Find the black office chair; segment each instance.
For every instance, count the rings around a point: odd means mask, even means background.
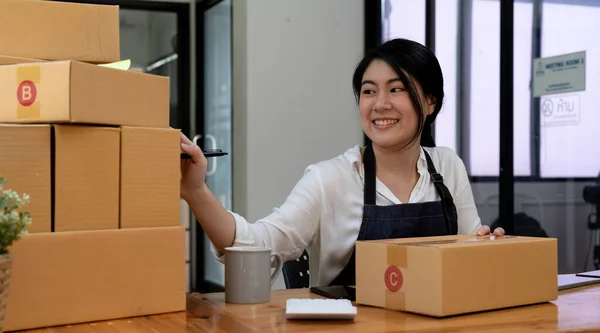
[[[286,287],[286,289],[299,288],[308,288],[310,283],[309,274],[309,258],[308,254],[306,250],[304,250],[300,257],[295,260],[289,261],[284,263],[282,269],[283,276]]]

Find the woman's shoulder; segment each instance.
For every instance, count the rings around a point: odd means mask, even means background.
[[[309,168],[321,171],[329,172],[352,171],[356,164],[361,162],[361,151],[359,145],[356,145],[339,154],[328,159],[320,161],[310,165]]]
[[[440,169],[440,172],[446,172],[463,171],[465,168],[463,161],[453,149],[445,146],[441,146],[439,147],[424,147],[424,150],[430,155],[435,166]]]
[[[317,162],[310,165],[306,168],[306,173],[311,172],[317,173],[323,181],[330,181],[342,178],[346,178],[351,176],[358,172],[360,164],[362,160],[361,155],[361,149],[359,145],[356,145],[339,154],[328,159]]]
[[[424,149],[430,154],[437,171],[444,177],[444,183],[450,191],[453,197],[458,197],[462,195],[466,186],[468,186],[469,182],[467,171],[465,166],[462,160],[454,150],[448,147],[445,147],[435,147],[431,148],[427,147]]]

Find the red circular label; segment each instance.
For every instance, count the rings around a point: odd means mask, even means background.
[[[398,267],[394,266],[389,266],[385,272],[384,276],[385,282],[387,289],[391,291],[392,292],[396,292],[400,290],[403,284],[403,277],[402,273]]]
[[[18,85],[17,92],[17,98],[19,103],[24,106],[28,106],[32,105],[35,101],[37,96],[37,89],[34,83],[29,80],[25,80]]]

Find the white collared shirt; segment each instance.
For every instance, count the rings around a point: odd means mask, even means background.
[[[296,260],[306,248],[309,254],[310,276],[310,286],[318,286],[329,285],[344,268],[350,257],[362,223],[363,207],[363,184],[364,170],[361,158],[360,146],[356,145],[337,157],[308,166],[303,176],[296,185],[281,207],[275,208],[271,214],[253,223],[249,223],[240,215],[230,212],[235,217],[236,230],[233,246],[266,246],[271,248],[273,253],[279,253],[284,261]],[[443,177],[444,183],[452,194],[458,215],[458,234],[474,234],[481,225],[466,171],[462,161],[453,150],[443,147],[430,148],[424,147],[431,157],[436,169]],[[409,203],[414,203],[440,200],[427,169],[425,156],[422,149],[417,167],[420,177],[410,196]],[[377,192],[376,205],[388,205],[401,203],[390,189],[377,179],[376,188]],[[216,252],[213,245],[213,252],[222,263],[223,255]]]

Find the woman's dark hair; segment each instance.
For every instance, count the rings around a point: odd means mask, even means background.
[[[435,120],[442,106],[444,96],[442,71],[436,56],[426,47],[416,42],[405,39],[393,39],[377,47],[368,53],[357,66],[352,81],[354,94],[359,101],[362,82],[365,71],[372,61],[378,59],[385,61],[397,74],[406,87],[419,120],[416,133],[408,144],[412,144],[421,134],[420,146],[434,147],[435,143],[431,131],[431,125]],[[431,115],[423,117],[423,107],[413,78],[419,84],[425,97],[431,97],[435,103],[435,108]]]

